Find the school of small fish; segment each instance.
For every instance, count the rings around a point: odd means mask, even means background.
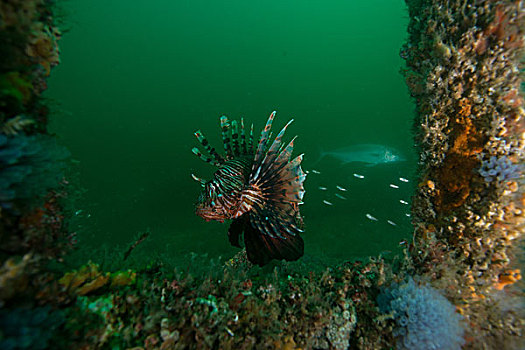
[[[370,214],[367,213],[366,216],[367,218],[373,221],[378,221],[378,219],[374,217]]]
[[[380,220],[369,213],[366,213],[366,218],[374,222],[379,222]],[[348,192],[347,188],[336,184],[335,189],[342,192]],[[336,192],[337,193],[333,193],[333,196],[342,200],[347,200],[347,198],[341,194]],[[318,189],[322,191],[328,192],[330,187],[324,186],[319,186]],[[328,206],[334,206],[334,203],[328,200],[324,199],[323,203]],[[366,177],[364,175],[353,173],[354,178],[363,179]],[[385,220],[389,225],[393,226],[397,226],[397,223],[389,219]],[[400,186],[390,182],[389,187],[395,189],[399,189]],[[309,171],[306,171],[306,173],[321,174],[318,170],[313,169]],[[409,180],[401,176],[398,180],[404,183],[408,183]],[[408,205],[409,203],[401,198],[399,201],[401,204]],[[411,216],[409,213],[405,213],[406,218]]]

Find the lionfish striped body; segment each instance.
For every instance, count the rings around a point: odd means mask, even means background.
[[[299,209],[304,193],[303,183],[306,176],[300,166],[303,154],[291,159],[295,137],[285,147],[282,143],[282,138],[291,121],[285,126],[269,146],[271,126],[276,112],[272,112],[262,132],[256,150],[253,141],[253,124],[247,141],[243,120],[229,122],[226,116],[221,117],[222,136],[225,154],[221,156],[208,142],[200,130],[194,134],[210,156],[205,155],[197,148],[193,148],[192,152],[202,159],[218,168],[210,181],[202,180],[192,174],[193,178],[201,183],[203,189],[196,206],[196,214],[207,220],[217,220],[222,222],[227,219],[232,219],[228,232],[229,240],[232,245],[240,247],[240,236],[244,233],[244,243],[248,258],[251,262],[262,266],[273,259],[298,260],[304,253],[304,242],[300,236],[302,232],[302,220]]]

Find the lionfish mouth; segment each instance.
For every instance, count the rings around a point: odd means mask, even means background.
[[[225,218],[224,214],[210,209],[207,207],[199,205],[198,204],[195,210],[196,214],[197,215],[202,218],[206,221],[208,222],[213,220],[216,221],[223,223],[226,218]]]
[[[253,124],[247,141],[243,120],[229,122],[226,116],[221,117],[221,125],[225,156],[219,155],[199,130],[194,134],[209,155],[204,154],[196,147],[192,149],[193,153],[206,162],[218,167],[211,181],[207,182],[193,175],[194,179],[201,183],[203,190],[195,209],[197,215],[208,221],[213,220],[222,222],[227,219],[233,219],[228,231],[229,242],[233,245],[239,247],[242,233],[248,259],[255,264],[264,265],[272,259],[298,260],[304,253],[304,242],[300,236],[302,232],[302,220],[299,209],[305,191],[303,185],[306,175],[301,168],[303,154],[292,159],[294,137],[286,146],[281,142],[285,132],[292,121],[288,122],[270,145],[270,130],[276,113],[272,111],[255,149],[253,141]]]

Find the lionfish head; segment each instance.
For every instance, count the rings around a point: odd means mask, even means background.
[[[206,220],[206,221],[215,220],[223,222],[224,220],[229,218],[229,213],[220,200],[217,200],[223,195],[219,192],[217,184],[213,181],[209,181],[203,184],[203,190],[199,196],[196,204],[195,205],[196,214]]]

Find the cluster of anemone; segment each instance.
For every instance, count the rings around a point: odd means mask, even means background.
[[[411,350],[426,349],[460,349],[464,342],[463,335],[462,316],[455,312],[455,307],[443,296],[436,290],[427,285],[418,286],[411,277],[405,284],[395,284],[384,290],[378,297],[378,302],[381,312],[389,314],[394,318],[396,325],[394,333],[397,339],[398,348]]]
[[[501,182],[506,181],[517,179],[521,177],[523,169],[523,166],[519,164],[513,163],[506,155],[498,157],[492,156],[487,160],[483,160],[481,166],[479,170],[479,174],[484,178],[485,182],[489,183],[493,181],[497,181]]]

